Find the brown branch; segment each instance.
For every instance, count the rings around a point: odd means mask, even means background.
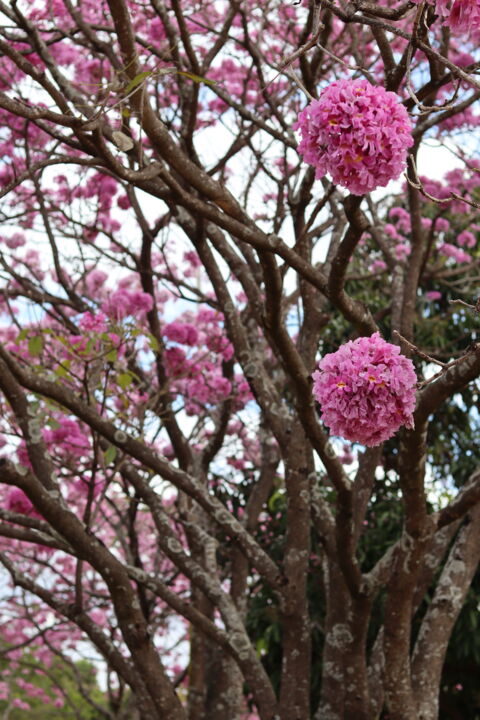
[[[438,514],[437,528],[441,528],[462,518],[476,505],[480,502],[480,470],[476,470],[471,476],[468,481],[456,497],[444,508]]]
[[[443,666],[449,640],[455,623],[464,602],[480,560],[480,506],[477,505],[461,528],[453,545],[420,628],[416,642],[412,660],[412,668],[413,688],[419,715],[426,720],[434,720],[438,714],[438,699]]]
[[[0,344],[0,356],[24,387],[54,400],[70,411],[108,441],[185,492],[210,514],[224,531],[238,543],[254,565],[273,587],[277,587],[279,582],[279,571],[275,564],[251,536],[218,499],[209,494],[204,487],[191,476],[171,464],[164,458],[138,440],[117,429],[114,424],[100,416],[96,411],[71,393],[69,389],[57,383],[48,381],[35,373],[21,368]]]
[[[363,197],[357,196],[349,196],[345,201],[345,211],[349,224],[344,236],[332,261],[330,273],[328,279],[328,296],[331,301],[355,327],[360,335],[370,335],[379,330],[368,309],[356,302],[345,293],[344,288],[348,263],[364,231],[368,230],[369,224],[363,213],[359,210]]]

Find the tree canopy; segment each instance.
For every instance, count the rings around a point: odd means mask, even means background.
[[[0,559],[3,581],[0,602],[0,651],[9,671],[0,689],[0,711],[12,720],[43,702],[51,716],[140,720],[425,720],[479,716],[479,699],[473,676],[480,663],[480,646],[472,633],[477,623],[480,530],[478,285],[480,221],[479,70],[480,4],[477,0],[301,0],[296,2],[236,0],[0,0],[0,221]],[[44,670],[48,683],[25,679],[25,663]]]

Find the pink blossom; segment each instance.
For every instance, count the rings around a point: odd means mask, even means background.
[[[121,288],[110,295],[108,300],[102,304],[102,310],[116,320],[120,320],[128,316],[134,316],[142,314],[151,310],[153,306],[153,300],[150,294],[139,291],[134,292]]]
[[[131,205],[128,195],[124,194],[126,195],[119,196],[117,200],[117,204],[119,208],[120,208],[124,210],[130,209]]]
[[[177,346],[166,349],[164,355],[169,376],[178,377],[184,375],[189,366],[187,362],[185,352]]]
[[[205,383],[202,377],[200,375],[199,377],[189,380],[186,385],[187,394],[189,398],[198,402],[202,404],[202,405],[208,403],[210,399],[211,392],[209,388]]]
[[[438,251],[442,254],[448,257],[454,259],[458,263],[466,263],[471,261],[472,257],[468,253],[461,249],[449,243],[443,243],[438,247]]]
[[[294,129],[301,129],[302,137],[298,150],[305,161],[316,168],[316,177],[321,178],[328,172],[336,183],[359,195],[385,185],[391,180],[398,177],[405,167],[407,150],[413,143],[410,120],[404,107],[398,103],[398,97],[392,92],[385,91],[383,87],[372,85],[365,79],[335,81],[325,89],[318,100],[312,101],[300,114]]]
[[[395,247],[394,251],[395,255],[398,260],[405,260],[409,256],[411,252],[411,248],[409,244],[405,243],[398,243]]]
[[[454,0],[450,13],[445,23],[456,33],[466,33],[480,28],[480,4],[479,0]]]
[[[197,253],[193,251],[188,251],[184,253],[184,260],[190,264],[193,268],[197,268],[201,266],[201,261]]]
[[[451,60],[456,65],[463,68],[475,63],[475,58],[469,53],[460,51],[458,52],[452,52]]]
[[[400,348],[383,340],[378,332],[369,337],[362,337],[343,345],[334,353],[327,354],[321,361],[318,369],[313,375],[314,383],[313,392],[322,409],[322,419],[335,435],[369,446],[375,446],[391,437],[402,425],[413,428],[413,412],[415,405],[415,387],[416,377],[412,361],[400,354]]]
[[[5,240],[6,245],[11,249],[15,249],[22,246],[26,244],[25,236],[21,233],[14,233],[11,237]]]
[[[457,236],[457,242],[461,247],[465,246],[469,248],[473,248],[476,244],[476,238],[470,231],[464,231]]]
[[[245,460],[242,458],[237,458],[231,457],[227,459],[227,463],[231,466],[238,470],[242,470],[245,468],[246,464]]]
[[[108,277],[106,273],[100,270],[92,270],[85,278],[85,284],[88,291],[92,296],[95,296],[100,288],[103,286]]]
[[[450,226],[450,222],[447,219],[443,218],[439,218],[436,220],[436,224],[435,226],[437,231],[441,232],[445,232],[449,230]]]
[[[386,223],[384,227],[384,232],[389,236],[394,239],[399,239],[400,237],[399,233],[394,225],[390,223]]]
[[[107,327],[106,322],[107,318],[104,314],[100,312],[95,315],[88,311],[83,314],[79,322],[79,327],[84,331],[91,331],[101,333],[106,331]]]
[[[165,40],[166,36],[165,30],[163,25],[159,18],[154,17],[148,24],[148,36],[150,41],[156,45],[161,42]]]
[[[82,335],[70,335],[69,339],[71,347],[75,349],[76,352],[81,352],[85,351],[87,343],[87,338]]]
[[[22,700],[18,698],[15,698],[12,702],[12,706],[23,710],[29,710],[31,709],[29,704]]]
[[[69,499],[76,500],[84,497],[87,493],[92,492],[93,498],[97,498],[104,487],[104,483],[101,479],[96,481],[81,475],[80,477],[68,486],[68,495]]]
[[[81,429],[78,422],[70,418],[62,417],[60,426],[52,430],[46,430],[44,434],[45,441],[50,445],[52,445],[57,449],[61,446],[64,451],[68,453],[73,457],[78,458],[82,457],[90,448],[89,440]]]
[[[339,460],[346,465],[353,463],[355,459],[355,457],[352,451],[352,448],[350,444],[344,444],[343,447],[342,455],[339,456]]]
[[[6,508],[11,511],[26,515],[32,515],[37,514],[35,509],[29,498],[24,493],[20,488],[12,487],[8,493],[6,500]]]
[[[135,315],[139,313],[148,312],[153,309],[153,299],[151,295],[147,293],[138,291],[130,294],[130,298],[129,313]]]
[[[214,353],[222,354],[223,358],[227,361],[233,356],[233,348],[227,338],[222,335],[216,334],[212,334],[207,337],[206,342],[207,347]]]
[[[219,319],[219,314],[215,311],[204,307],[199,309],[197,316],[198,323],[209,323],[211,322],[216,323]]]
[[[232,390],[232,386],[230,380],[222,376],[215,376],[210,379],[210,386],[216,398],[221,399],[229,396]]]
[[[389,213],[389,217],[397,220],[397,225],[398,229],[406,233],[410,232],[411,228],[411,222],[410,215],[404,208],[396,206],[390,209]]]
[[[163,334],[171,341],[192,346],[195,345],[198,339],[198,333],[195,327],[188,323],[175,322],[164,325]]]
[[[369,268],[370,273],[371,272],[380,272],[384,271],[387,267],[386,263],[382,260],[381,259],[377,259],[372,262],[372,263]]]
[[[439,130],[444,131],[442,130],[450,131],[457,128],[461,128],[465,126],[474,127],[478,126],[480,123],[480,116],[473,111],[471,107],[468,107],[452,116],[446,118],[439,123]]]
[[[425,295],[426,299],[430,301],[433,301],[441,299],[442,295],[439,291],[427,291]]]

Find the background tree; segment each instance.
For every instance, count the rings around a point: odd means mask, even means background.
[[[475,606],[474,578],[480,553],[480,484],[476,453],[478,438],[478,206],[480,182],[476,142],[480,13],[476,0],[407,3],[223,1],[49,0],[35,2],[0,2],[1,219],[0,274],[1,562],[11,585],[3,591],[2,652],[14,664],[26,647],[38,663],[66,663],[88,705],[102,717],[174,720],[326,720],[355,719],[432,720],[439,716],[440,689],[445,713],[477,712],[467,676],[452,675],[450,662],[462,646],[461,633],[446,652],[460,608]],[[107,690],[103,698],[71,662],[71,649],[100,660]],[[456,166],[444,174],[430,170],[420,151],[433,145],[442,159],[449,150]],[[471,613],[458,630],[472,628]]]
[[[84,660],[74,663],[64,656],[61,662],[54,662],[45,669],[28,651],[24,651],[19,658],[9,662],[2,662],[2,683],[0,687],[0,717],[4,720],[24,720],[29,717],[35,720],[42,720],[46,713],[54,720],[97,720],[104,717],[103,708],[105,704],[105,699],[96,682],[96,667]],[[9,656],[15,655],[11,650]]]

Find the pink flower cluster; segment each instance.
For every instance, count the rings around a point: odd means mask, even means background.
[[[457,241],[458,245],[473,248],[477,243],[476,237],[472,233],[468,231],[462,231],[457,237]]]
[[[316,168],[316,177],[321,178],[328,172],[336,183],[359,195],[370,191],[380,186],[386,186],[390,180],[397,178],[405,167],[407,151],[412,144],[411,125],[406,109],[398,103],[398,97],[392,92],[386,92],[382,86],[374,86],[364,79],[335,81],[325,89],[318,100],[312,101],[300,114],[294,129],[301,129],[302,137],[298,149],[305,161]]]
[[[472,258],[470,254],[463,250],[450,243],[442,243],[438,248],[438,252],[444,255],[449,258],[452,258],[458,264],[471,262]]]
[[[111,294],[107,300],[102,304],[101,308],[108,316],[113,318],[118,321],[128,316],[137,316],[150,311],[153,307],[153,300],[150,294],[139,291],[130,291],[124,288],[120,288]]]
[[[107,317],[102,313],[92,314],[89,310],[82,315],[79,322],[79,326],[82,331],[87,332],[104,333],[107,329]]]
[[[66,417],[62,417],[59,427],[52,429],[47,429],[43,432],[43,436],[48,448],[56,449],[56,453],[64,453],[70,457],[78,459],[84,456],[90,449],[90,443],[88,437],[85,432],[77,421]]]
[[[174,342],[191,346],[194,346],[198,340],[198,333],[194,325],[175,321],[164,326],[163,333],[165,337]]]
[[[444,24],[449,26],[454,33],[468,33],[480,29],[480,0],[449,0],[427,0],[430,5],[435,5],[435,10],[438,15],[444,19]],[[420,0],[413,0],[416,4],[420,4]]]
[[[467,33],[480,28],[480,0],[455,0],[451,8],[450,14],[446,22],[455,33]]]
[[[14,487],[9,490],[9,492],[7,496],[5,505],[7,510],[26,515],[34,515],[38,517],[38,514],[29,498],[24,493],[20,488]]]
[[[402,425],[413,428],[413,412],[415,405],[415,390],[416,376],[412,361],[400,354],[400,348],[383,340],[378,332],[369,337],[362,337],[341,346],[336,352],[325,355],[313,377],[314,381],[313,392],[322,409],[322,420],[331,429],[332,433],[348,440],[368,446],[375,446],[390,438]]]

